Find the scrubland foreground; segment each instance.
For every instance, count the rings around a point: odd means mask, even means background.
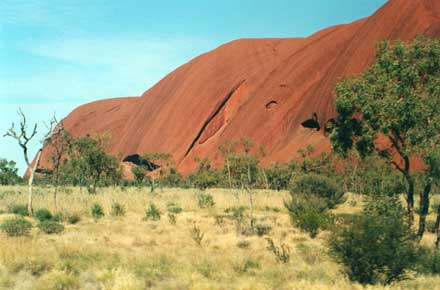
[[[131,188],[103,188],[94,196],[72,187],[64,189],[60,194],[61,211],[67,219],[63,221],[66,230],[59,234],[47,235],[35,226],[26,237],[10,237],[0,233],[0,289],[17,290],[93,289],[120,290],[161,289],[274,289],[278,290],[285,289],[440,289],[440,276],[412,275],[411,279],[386,286],[362,286],[349,281],[343,272],[342,266],[334,261],[329,253],[326,240],[327,232],[321,232],[315,239],[293,227],[283,203],[289,193],[264,190],[255,191],[254,200],[255,225],[260,225],[261,233],[250,235],[246,234],[249,219],[235,219],[224,211],[229,208],[248,205],[247,195],[236,191],[221,189],[207,190],[213,197],[215,203],[213,207],[200,208],[197,199],[197,191],[188,189],[166,189],[150,194],[149,189]],[[26,200],[26,187],[0,187],[0,209],[4,211],[0,216],[0,222],[12,216],[5,210],[13,204],[24,204]],[[357,213],[363,206],[362,196],[348,195],[347,201],[332,212],[336,215]],[[40,187],[36,189],[35,209],[46,207],[51,203],[49,189]],[[92,217],[90,209],[95,202],[101,204],[105,215]],[[161,218],[153,214],[149,220],[145,218],[145,212],[153,204],[160,210]],[[433,245],[434,235],[427,232],[422,243]],[[280,259],[268,247],[270,238],[273,242]],[[115,202],[122,206],[122,210],[114,209]],[[26,218],[35,225],[35,219]]]

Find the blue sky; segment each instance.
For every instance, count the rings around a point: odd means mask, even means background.
[[[16,112],[20,106],[31,121],[40,123],[40,132],[44,131],[43,121],[48,121],[54,113],[61,119],[78,105],[98,99],[123,96],[135,96],[139,95],[178,66],[201,54],[229,41],[239,38],[284,37],[305,37],[321,29],[335,24],[346,23],[368,16],[384,4],[387,0],[224,0],[220,1],[206,0],[167,1],[137,0],[112,1],[107,0],[1,0],[0,8],[0,135],[4,133],[13,121],[19,121]],[[0,158],[14,159],[18,164],[21,172],[25,169],[23,158],[15,140],[0,137]],[[30,154],[36,152],[39,142],[35,141]]]

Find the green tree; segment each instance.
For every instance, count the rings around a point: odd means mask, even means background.
[[[381,283],[388,284],[405,278],[407,271],[415,267],[416,255],[414,244],[411,239],[411,233],[409,225],[404,219],[405,211],[401,205],[397,197],[381,196],[370,200],[360,216],[354,219],[348,227],[342,229],[340,233],[337,232],[332,238],[330,243],[332,251],[335,255],[347,268],[350,279],[357,281],[363,284],[372,284]]]
[[[122,176],[119,161],[113,156],[105,152],[105,138],[101,137],[94,138],[89,135],[84,136],[84,137],[73,140],[69,148],[70,152],[70,159],[71,165],[74,170],[73,172],[78,175],[80,187],[84,181],[90,193],[96,193],[96,189],[100,181],[115,182],[119,181]]]
[[[411,168],[414,158],[419,157],[425,161],[440,144],[440,39],[429,40],[425,37],[419,37],[409,44],[398,41],[391,42],[387,41],[379,43],[377,47],[376,62],[360,76],[346,79],[339,83],[336,88],[336,109],[338,114],[330,136],[334,148],[337,152],[345,154],[351,149],[355,149],[363,156],[375,153],[389,162],[405,178],[407,187],[406,192],[407,210],[410,224],[414,223],[414,208],[415,178]],[[432,169],[427,167],[424,188],[420,193],[421,209],[425,209],[429,200],[430,188],[434,179],[431,174]],[[419,235],[420,239],[423,234],[425,210],[420,211]]]
[[[18,169],[16,168],[16,164],[14,161],[0,158],[0,185],[13,185],[19,183],[21,180],[20,176],[18,176]]]
[[[266,173],[268,181],[270,188],[278,191],[283,189],[287,189],[292,176],[292,172],[291,168],[288,164],[280,163],[273,163],[266,171]]]

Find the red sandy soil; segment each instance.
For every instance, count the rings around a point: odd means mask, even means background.
[[[108,134],[113,138],[109,149],[115,155],[124,157],[128,155],[152,152],[167,152],[172,154],[180,172],[187,173],[195,167],[195,156],[208,156],[218,164],[222,158],[216,148],[227,140],[246,136],[267,148],[267,155],[263,160],[263,164],[278,161],[288,161],[302,148],[312,145],[320,151],[330,150],[330,144],[323,132],[301,127],[301,123],[316,113],[321,127],[335,115],[334,96],[334,85],[342,78],[360,73],[374,61],[376,43],[381,40],[390,39],[411,40],[414,36],[425,33],[432,37],[440,37],[440,0],[391,0],[371,16],[349,24],[335,26],[321,31],[306,38],[276,39],[240,39],[221,46],[188,62],[175,70],[139,97],[111,99],[94,102],[80,106],[64,119],[65,128],[76,137],[89,133]],[[48,150],[44,150],[41,167],[48,166],[47,161]]]

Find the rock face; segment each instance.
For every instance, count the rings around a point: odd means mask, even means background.
[[[122,157],[150,152],[167,152],[172,154],[179,170],[185,174],[195,167],[194,157],[199,156],[208,156],[216,162],[222,160],[216,148],[226,140],[246,136],[265,146],[268,153],[262,163],[290,160],[298,150],[310,144],[322,151],[331,148],[322,130],[307,128],[300,125],[316,113],[316,120],[322,129],[327,120],[335,116],[334,99],[334,86],[341,78],[361,73],[374,59],[376,42],[386,39],[410,40],[417,35],[425,33],[432,37],[440,37],[440,0],[391,0],[373,15],[350,24],[340,25],[325,29],[307,38],[277,39],[243,39],[230,42],[196,58],[175,70],[139,97],[102,100],[81,106],[66,117],[64,123],[67,130],[76,137],[89,133],[108,134],[112,137],[111,152]]]

